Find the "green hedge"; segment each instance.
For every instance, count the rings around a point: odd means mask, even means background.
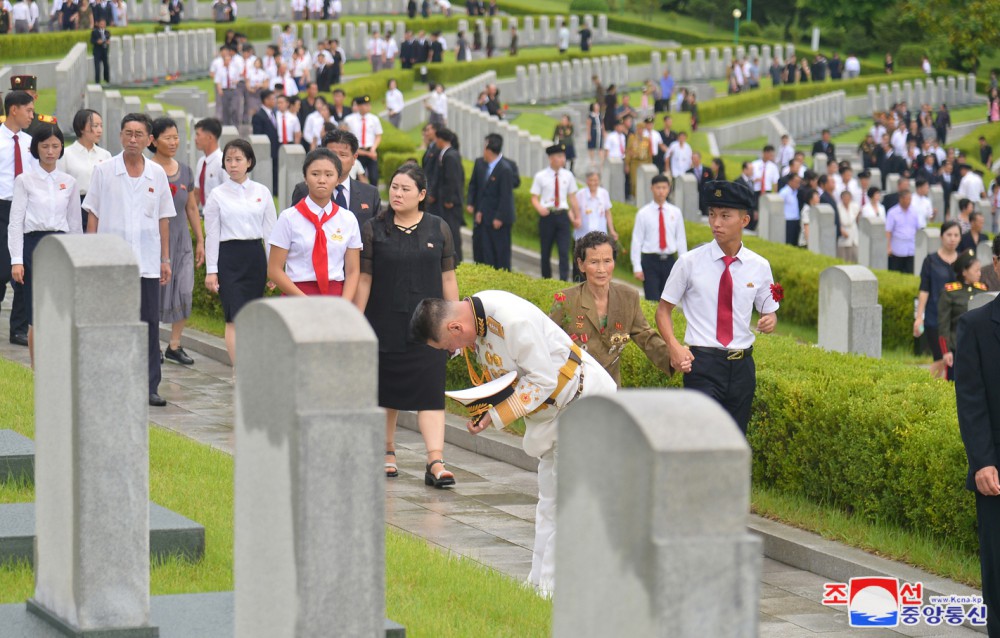
[[[87,30],[63,31],[51,33],[23,34],[12,34],[0,36],[0,60],[32,58],[61,58],[66,55],[75,44],[81,42],[89,44],[91,32]],[[131,35],[154,32],[158,29],[150,25],[141,25],[122,28],[113,28],[113,35]]]
[[[975,168],[984,171],[984,179],[989,192],[989,181],[992,175],[992,168],[984,165],[980,162],[978,137],[982,136],[987,139],[987,143],[995,148],[1000,144],[1000,123],[984,123],[977,127],[970,133],[956,141],[949,143],[949,146],[954,146],[966,154],[966,162]],[[985,121],[987,112],[986,105],[983,105],[983,118]]]
[[[843,90],[848,95],[866,95],[868,86],[883,83],[910,81],[924,78],[925,74],[919,70],[897,73],[890,77],[884,75],[864,75],[851,80],[846,80],[811,83],[801,83],[793,85],[784,85],[780,87],[781,101],[797,101],[838,90]]]
[[[226,31],[232,29],[246,35],[250,41],[271,41],[271,24],[286,24],[292,21],[278,19],[261,21],[245,19],[238,19],[236,23],[195,22],[183,23],[176,28],[181,30],[192,29],[213,28],[216,33],[216,39],[221,42],[224,38]],[[377,21],[381,26],[387,21],[395,22],[401,20],[415,32],[421,30],[429,32],[436,30],[449,31],[457,30],[459,17],[448,18],[441,16],[425,19],[419,17],[409,21],[404,14],[397,16],[383,16],[377,19],[373,19],[366,15],[344,16],[338,21],[342,24],[363,22],[368,23]],[[332,21],[307,21],[313,24],[313,32],[316,33],[316,26],[322,23],[328,24]],[[306,21],[295,22],[300,35],[302,26]]]
[[[762,88],[735,95],[723,95],[714,99],[698,103],[699,125],[706,125],[712,122],[731,118],[741,113],[745,113],[768,109],[776,110],[780,107],[781,97],[780,90],[775,88]]]
[[[399,90],[405,93],[413,89],[415,80],[413,75],[404,70],[392,69],[369,74],[347,81],[333,87],[343,89],[348,100],[356,96],[369,95],[373,101],[380,99],[384,96],[390,79],[395,79]]]
[[[948,544],[973,551],[977,545],[973,497],[963,489],[967,463],[956,423],[954,391],[950,384],[930,378],[926,371],[906,364],[827,352],[782,336],[760,335],[754,345],[758,384],[748,438],[753,451],[753,483],[838,507],[870,521],[885,522],[932,535]],[[457,273],[461,296],[487,289],[502,289],[521,295],[547,312],[554,292],[566,286],[564,282],[532,279],[522,275],[499,272],[486,267],[462,265]],[[624,349],[621,360],[624,387],[679,387],[679,374],[669,379],[656,369],[635,346]],[[464,360],[458,357],[449,363],[448,385],[454,389],[469,386]],[[778,317],[785,315],[798,292],[787,285],[788,294]],[[653,323],[655,306],[643,300],[644,314]],[[675,331],[683,337],[684,318],[675,312]],[[801,264],[808,257],[799,251]]]

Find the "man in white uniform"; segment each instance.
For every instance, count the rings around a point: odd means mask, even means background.
[[[482,414],[467,423],[468,430],[476,435],[491,425],[501,428],[523,417],[526,425],[523,447],[526,453],[539,459],[538,473],[539,489],[532,567],[528,580],[545,595],[554,592],[557,420],[563,409],[580,396],[612,393],[617,389],[614,380],[595,359],[575,345],[564,330],[530,302],[505,291],[484,291],[462,301],[450,302],[438,299],[426,299],[418,305],[411,320],[411,331],[413,339],[452,353],[465,347],[473,350],[483,372],[482,380],[469,366],[473,384],[478,385],[484,380],[497,379],[510,372],[517,372],[517,380],[503,392],[479,398],[469,412]]]

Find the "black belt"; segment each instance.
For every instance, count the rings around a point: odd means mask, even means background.
[[[752,357],[752,347],[745,349],[730,349],[693,346],[688,347],[694,353],[735,361]]]
[[[550,208],[548,212],[552,215],[560,215],[568,213],[568,209],[560,209]]]
[[[649,257],[657,259],[661,261],[666,261],[674,257],[676,253],[641,253],[641,257]]]

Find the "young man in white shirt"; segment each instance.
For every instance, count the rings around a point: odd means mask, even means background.
[[[376,73],[382,69],[385,57],[385,43],[380,36],[377,29],[372,32],[367,45],[367,55],[372,69],[372,73]]]
[[[978,202],[986,197],[984,185],[982,178],[974,171],[970,165],[964,163],[959,165],[959,169],[961,178],[957,191],[960,196],[968,199],[974,202]]]
[[[781,144],[778,152],[777,163],[780,168],[786,168],[794,157],[796,152],[795,147],[788,134],[783,134],[781,137]]]
[[[627,139],[625,131],[625,123],[621,120],[617,120],[613,131],[607,133],[605,137],[603,152],[604,152],[604,160],[611,159],[620,159],[624,162],[627,143]]]
[[[379,117],[371,113],[371,100],[369,96],[365,95],[354,98],[355,112],[345,117],[344,123],[359,141],[358,161],[362,166],[368,178],[370,184],[377,187],[379,176],[377,149],[381,142],[383,131]]]
[[[632,235],[630,254],[635,277],[643,283],[645,298],[650,301],[658,301],[677,258],[687,252],[686,235],[681,210],[666,201],[670,190],[669,178],[663,175],[655,175],[651,182],[653,201],[644,206],[637,211]]]
[[[214,77],[217,99],[221,104],[221,120],[224,125],[239,125],[239,114],[240,92],[238,85],[242,78],[240,66],[235,62],[233,52],[225,48],[222,52],[222,63],[217,66]]]
[[[746,248],[742,241],[742,231],[750,221],[749,211],[753,208],[753,193],[740,183],[716,181],[707,183],[704,190],[709,212],[709,224],[716,239],[683,255],[673,269],[662,294],[656,314],[657,327],[670,349],[671,367],[684,373],[684,387],[701,391],[713,398],[731,415],[742,432],[746,435],[756,384],[752,347],[755,339],[750,324],[754,309],[761,314],[755,329],[763,334],[773,332],[777,322],[776,313],[780,296],[772,290],[773,277],[769,263],[762,257]],[[672,315],[676,306],[682,306],[687,324],[683,345],[675,336]]]
[[[278,110],[277,119],[277,128],[279,144],[300,144],[302,136],[301,126],[297,116],[290,111],[290,100],[288,96],[284,95],[279,95],[277,99],[277,106]]]
[[[667,154],[669,161],[672,176],[676,178],[685,173],[692,167],[692,148],[687,142],[687,133],[683,131],[678,133],[678,138],[668,147]]]
[[[541,255],[541,274],[543,278],[550,279],[552,275],[551,264],[551,250],[554,242],[557,246],[560,279],[567,282],[569,278],[569,260],[570,228],[579,226],[580,222],[578,205],[575,195],[578,189],[575,178],[571,172],[564,168],[566,161],[565,145],[555,144],[546,149],[550,165],[535,175],[530,191],[532,205],[539,214],[539,232]]]
[[[82,205],[89,213],[88,233],[108,233],[118,235],[130,245],[139,263],[141,282],[140,320],[148,323],[149,405],[161,407],[167,404],[158,394],[161,371],[159,337],[159,320],[160,286],[167,284],[171,277],[169,242],[169,218],[176,215],[166,173],[159,165],[144,158],[143,153],[151,138],[152,123],[146,114],[130,113],[123,118],[120,135],[123,152],[95,167],[88,193]]]
[[[214,118],[206,118],[197,122],[195,126],[195,148],[203,154],[198,160],[195,172],[195,185],[193,193],[199,206],[202,210],[212,190],[223,183],[227,177],[222,164],[222,152],[218,142],[222,132],[222,125],[220,121]]]

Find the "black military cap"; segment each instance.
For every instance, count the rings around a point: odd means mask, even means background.
[[[32,75],[14,75],[10,77],[11,90],[37,90],[37,77]]]
[[[867,170],[863,170],[856,176],[860,179],[867,178],[871,178],[871,174],[869,170],[865,169]]]
[[[742,183],[719,180],[704,183],[703,189],[703,198],[707,207],[733,208],[748,211],[754,208],[754,196],[749,187]]]
[[[566,145],[559,143],[550,146],[546,148],[547,155],[551,155],[561,153],[565,154],[566,150]]]
[[[371,99],[367,94],[362,96],[358,96],[353,99],[353,103],[356,105],[367,104],[371,104]]]
[[[655,118],[651,116],[644,119],[645,124],[646,123],[653,123],[655,122]]]

